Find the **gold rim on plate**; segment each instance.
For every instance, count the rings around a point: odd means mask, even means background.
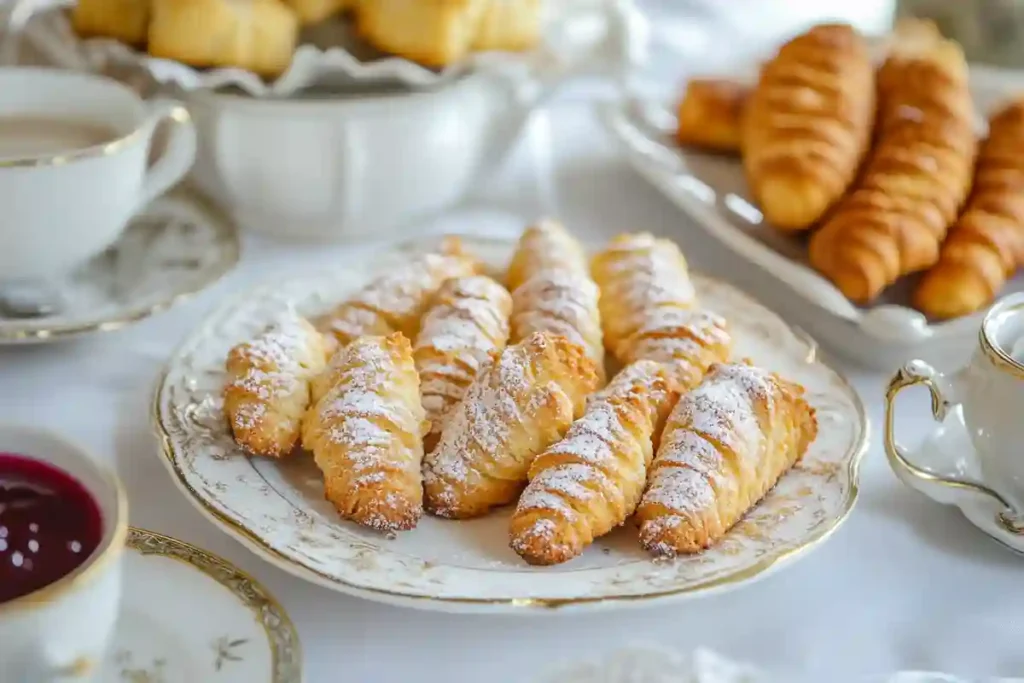
[[[488,605],[551,610],[569,606],[641,602],[708,591],[745,582],[791,560],[828,539],[850,515],[859,496],[859,468],[869,443],[870,425],[860,396],[845,376],[822,362],[817,356],[817,343],[802,330],[785,323],[787,329],[809,347],[804,363],[822,366],[837,379],[850,398],[857,412],[860,435],[843,456],[850,487],[842,507],[831,522],[813,533],[799,546],[763,559],[740,571],[728,575],[679,588],[641,594],[627,594],[569,598],[471,598],[432,596],[393,590],[361,586],[317,570],[283,553],[270,545],[260,534],[216,509],[191,486],[179,465],[179,456],[165,427],[161,406],[161,399],[170,370],[169,364],[159,377],[151,404],[151,420],[160,445],[163,458],[176,483],[196,507],[218,526],[258,554],[297,576],[339,591],[396,602],[465,605]],[[695,271],[695,275],[717,286],[740,291],[718,279]],[[422,248],[423,240],[414,240],[394,247],[400,252],[414,245]],[[746,293],[739,292],[744,297],[756,303],[767,311],[772,311]]]
[[[271,683],[302,683],[302,657],[300,640],[294,625],[284,608],[261,583],[226,560],[186,542],[162,534],[138,527],[129,527],[127,539],[127,548],[143,555],[153,555],[170,558],[192,566],[228,590],[247,607],[265,632],[271,652],[272,672]]]

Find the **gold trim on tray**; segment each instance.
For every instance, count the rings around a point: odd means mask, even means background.
[[[179,195],[201,207],[202,211],[213,217],[210,222],[214,229],[224,257],[211,272],[210,276],[195,283],[192,287],[172,293],[168,298],[144,308],[129,311],[106,319],[77,324],[56,324],[49,327],[31,326],[36,320],[25,320],[26,328],[5,330],[3,326],[15,327],[15,321],[0,317],[0,344],[25,344],[64,339],[95,332],[113,332],[163,312],[195,296],[218,282],[234,268],[240,260],[241,244],[235,224],[229,217],[206,198],[190,190]]]
[[[130,527],[127,537],[127,547],[143,555],[155,555],[170,558],[192,566],[222,585],[246,605],[265,632],[271,652],[272,672],[271,683],[302,683],[302,657],[300,640],[294,625],[284,608],[260,582],[222,558],[186,542],[162,534],[137,527]]]
[[[305,578],[313,576],[318,583],[329,586],[342,586],[358,593],[415,602],[475,605],[498,605],[516,608],[553,609],[577,605],[639,602],[709,590],[744,582],[771,569],[775,565],[791,559],[825,541],[849,516],[859,496],[859,468],[869,443],[870,424],[860,396],[844,375],[828,368],[848,393],[856,408],[860,430],[859,438],[844,454],[850,489],[842,508],[831,522],[816,532],[801,545],[774,556],[763,559],[742,571],[681,588],[641,594],[628,594],[570,598],[470,598],[433,596],[357,585],[314,569],[286,555],[269,544],[255,531],[229,517],[207,502],[189,483],[179,464],[180,454],[176,453],[169,434],[165,428],[161,405],[161,399],[170,369],[165,368],[157,383],[151,408],[151,420],[163,454],[179,486],[203,513],[228,533],[244,540],[249,548]],[[801,330],[788,326],[798,338],[809,345],[805,363],[824,365],[817,357],[817,343]],[[709,281],[720,283],[717,279],[700,274]]]

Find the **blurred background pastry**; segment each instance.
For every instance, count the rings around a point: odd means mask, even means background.
[[[739,154],[741,145],[741,129],[744,106],[750,93],[750,88],[736,82],[720,79],[693,79],[688,82],[678,109],[677,141],[682,145],[704,148],[714,151]]]
[[[151,2],[137,0],[79,0],[72,10],[72,21],[75,31],[83,37],[97,36],[116,39],[132,45],[139,46],[145,44],[150,20]]]

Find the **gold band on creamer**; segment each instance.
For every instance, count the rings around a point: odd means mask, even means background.
[[[979,338],[979,345],[982,351],[998,370],[1008,373],[1018,379],[1024,380],[1024,363],[1013,358],[994,341],[988,333],[987,328],[991,313],[984,318],[985,319],[980,327]],[[1024,315],[1024,301],[1002,310],[995,311],[998,315],[1014,312]]]

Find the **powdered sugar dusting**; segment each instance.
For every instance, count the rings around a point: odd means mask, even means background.
[[[562,336],[587,349],[590,356],[596,360],[603,360],[603,351],[598,307],[599,291],[596,285],[585,272],[547,270],[539,273],[519,286],[513,294],[514,308],[513,322],[516,338],[525,338],[536,332],[546,332]]]
[[[630,236],[614,244],[604,252],[603,270],[605,274],[602,279],[607,280],[607,295],[620,299],[625,310],[645,313],[651,309],[666,306],[690,306],[696,302],[696,292],[689,277],[685,258],[673,242],[642,233]]]

